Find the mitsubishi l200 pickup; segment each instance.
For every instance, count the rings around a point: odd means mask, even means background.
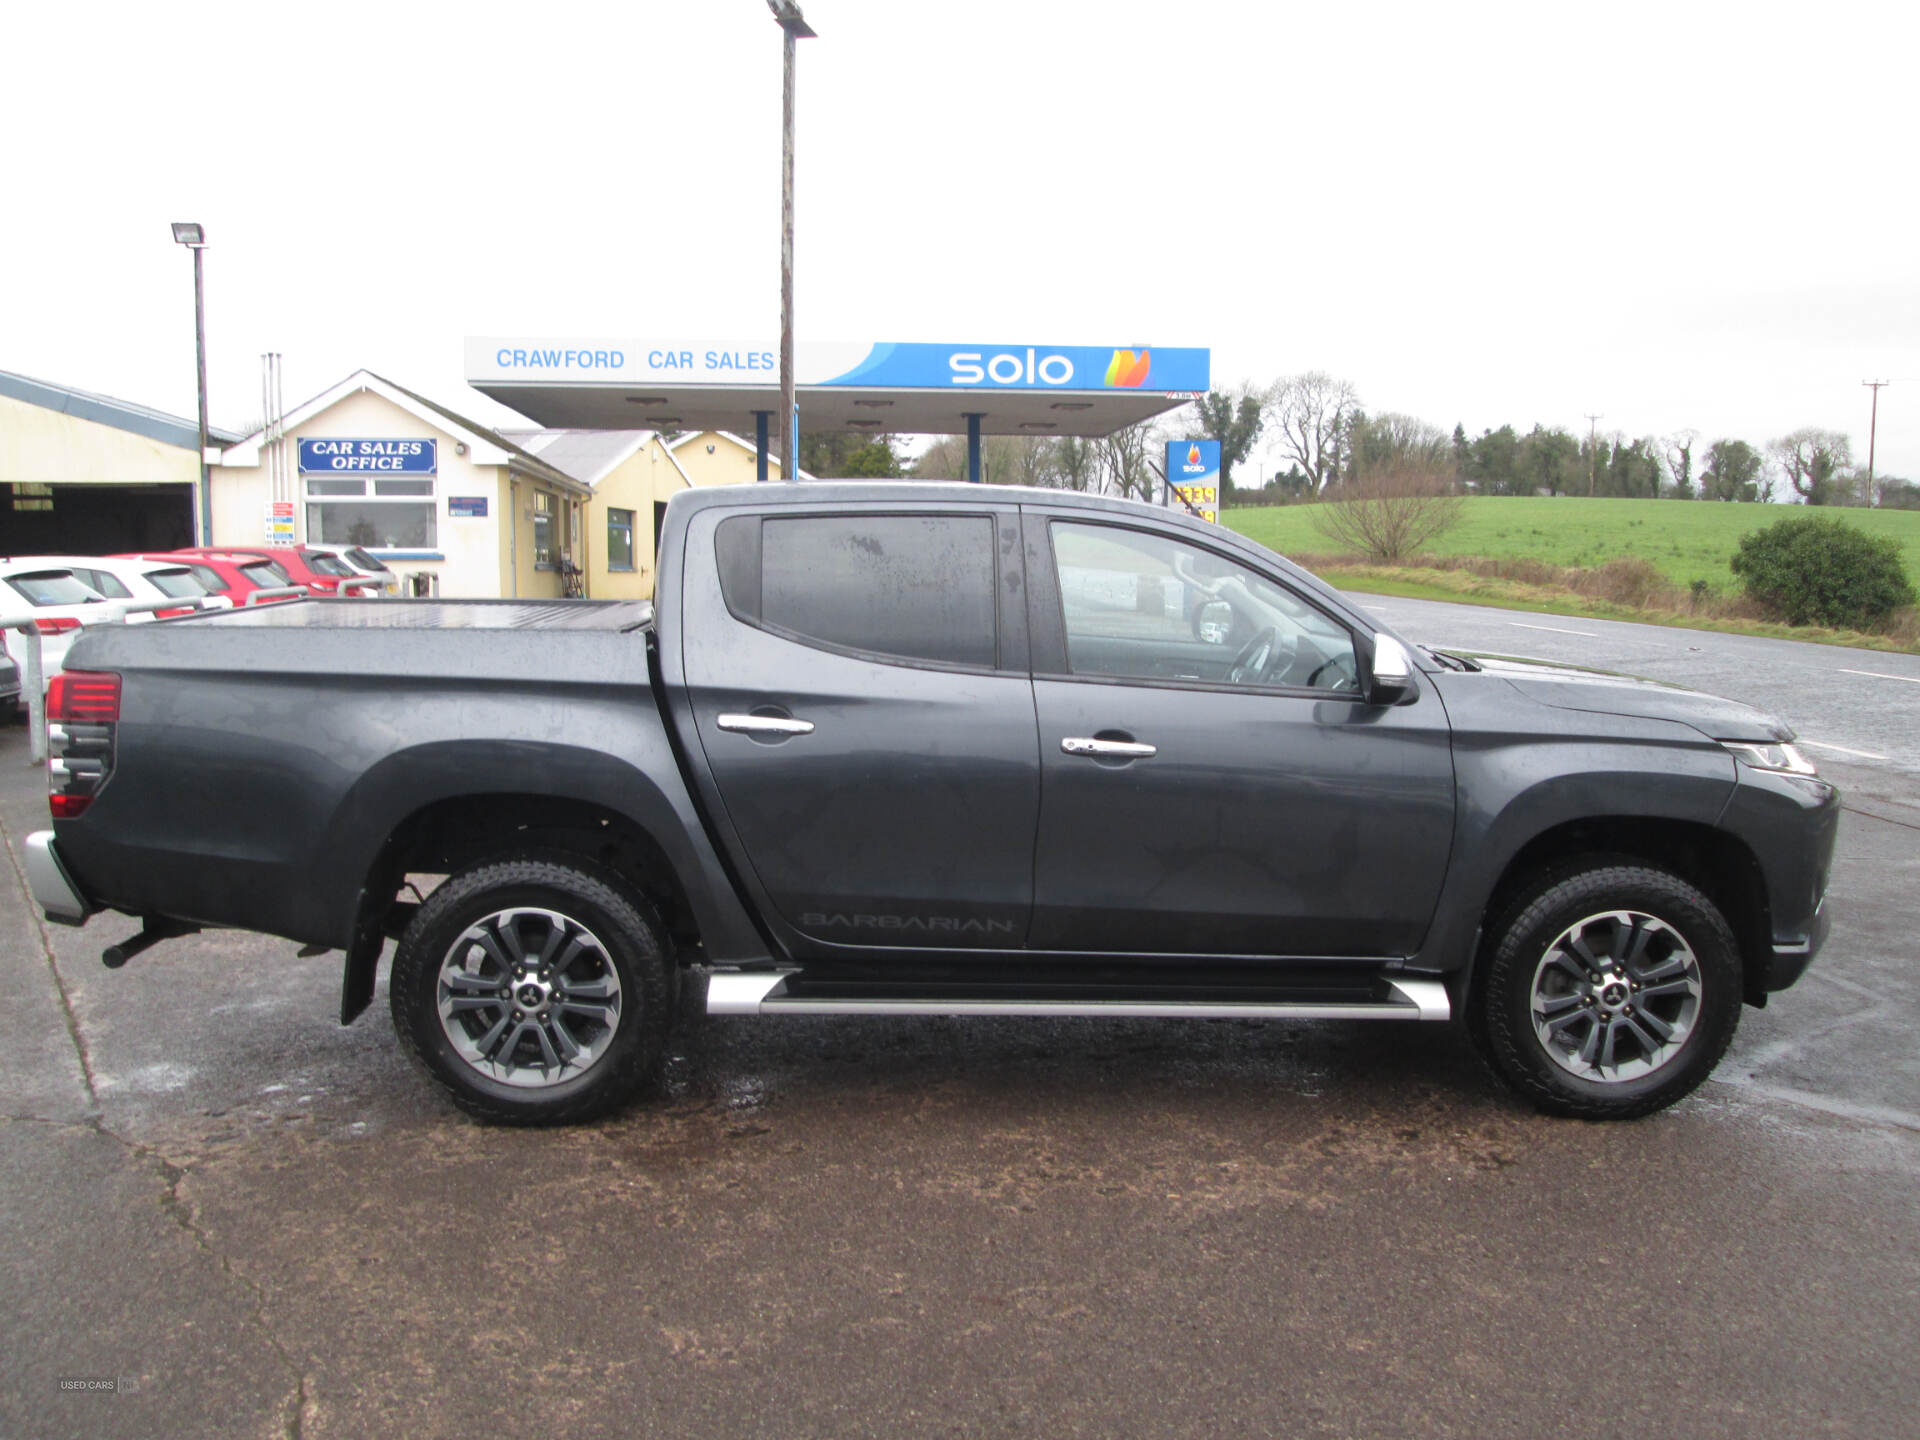
[[[200,927],[240,927],[343,953],[342,1022],[367,1008],[389,940],[391,1013],[401,1040],[462,1108],[492,1122],[557,1123],[604,1113],[641,1089],[660,1062],[682,977],[704,980],[707,1010],[726,1014],[1256,1017],[1463,1023],[1497,1072],[1544,1110],[1595,1119],[1641,1116],[1690,1092],[1726,1051],[1742,1009],[1795,982],[1821,945],[1838,803],[1779,721],[1738,703],[1623,677],[1450,655],[1408,644],[1315,577],[1242,537],[1156,507],[1067,493],[960,484],[749,485],[679,494],[665,512],[655,603],[320,599],[89,633],[75,643],[50,708],[52,828],[29,839],[29,880],[49,919],[74,925],[111,910],[141,922],[108,961]]]

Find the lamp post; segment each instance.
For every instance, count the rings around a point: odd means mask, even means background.
[[[794,373],[793,290],[795,68],[797,39],[817,37],[805,20],[796,0],[768,0],[769,7],[784,33],[783,130],[781,278],[782,302],[780,369],[783,446],[783,478],[790,481],[797,478],[798,420]]]
[[[194,278],[198,412],[199,510],[200,541],[205,545],[213,544],[209,471],[206,459],[208,439],[208,415],[204,313],[203,254],[206,243],[204,227],[197,223],[174,222],[171,227],[174,241],[191,249],[193,257]]]

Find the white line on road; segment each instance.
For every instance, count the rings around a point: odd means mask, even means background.
[[[1579,636],[1587,638],[1598,638],[1596,633],[1521,622],[1506,622],[1515,627]]]
[[[1854,675],[1903,681],[1910,683],[1920,684],[1920,677],[1842,668],[1840,672]]]
[[[1810,739],[1804,736],[1799,738],[1798,743],[1846,755],[1875,760],[1885,761],[1891,757]]]

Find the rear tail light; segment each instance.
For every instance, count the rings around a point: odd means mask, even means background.
[[[166,619],[177,618],[195,613],[194,607],[179,607],[160,610],[153,612],[156,619]]]
[[[109,672],[65,671],[53,679],[47,694],[50,808],[54,818],[74,818],[84,813],[112,772],[115,728],[120,715],[121,675]]]
[[[37,630],[44,635],[52,635],[70,632],[81,628],[82,622],[76,617],[37,618],[34,623]]]

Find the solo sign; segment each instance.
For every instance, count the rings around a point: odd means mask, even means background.
[[[303,475],[380,474],[433,476],[437,473],[437,441],[433,439],[301,438],[299,442],[299,471]]]
[[[1220,444],[1217,439],[1172,441],[1167,444],[1166,475],[1169,487],[1193,510],[1210,522],[1218,522]]]

